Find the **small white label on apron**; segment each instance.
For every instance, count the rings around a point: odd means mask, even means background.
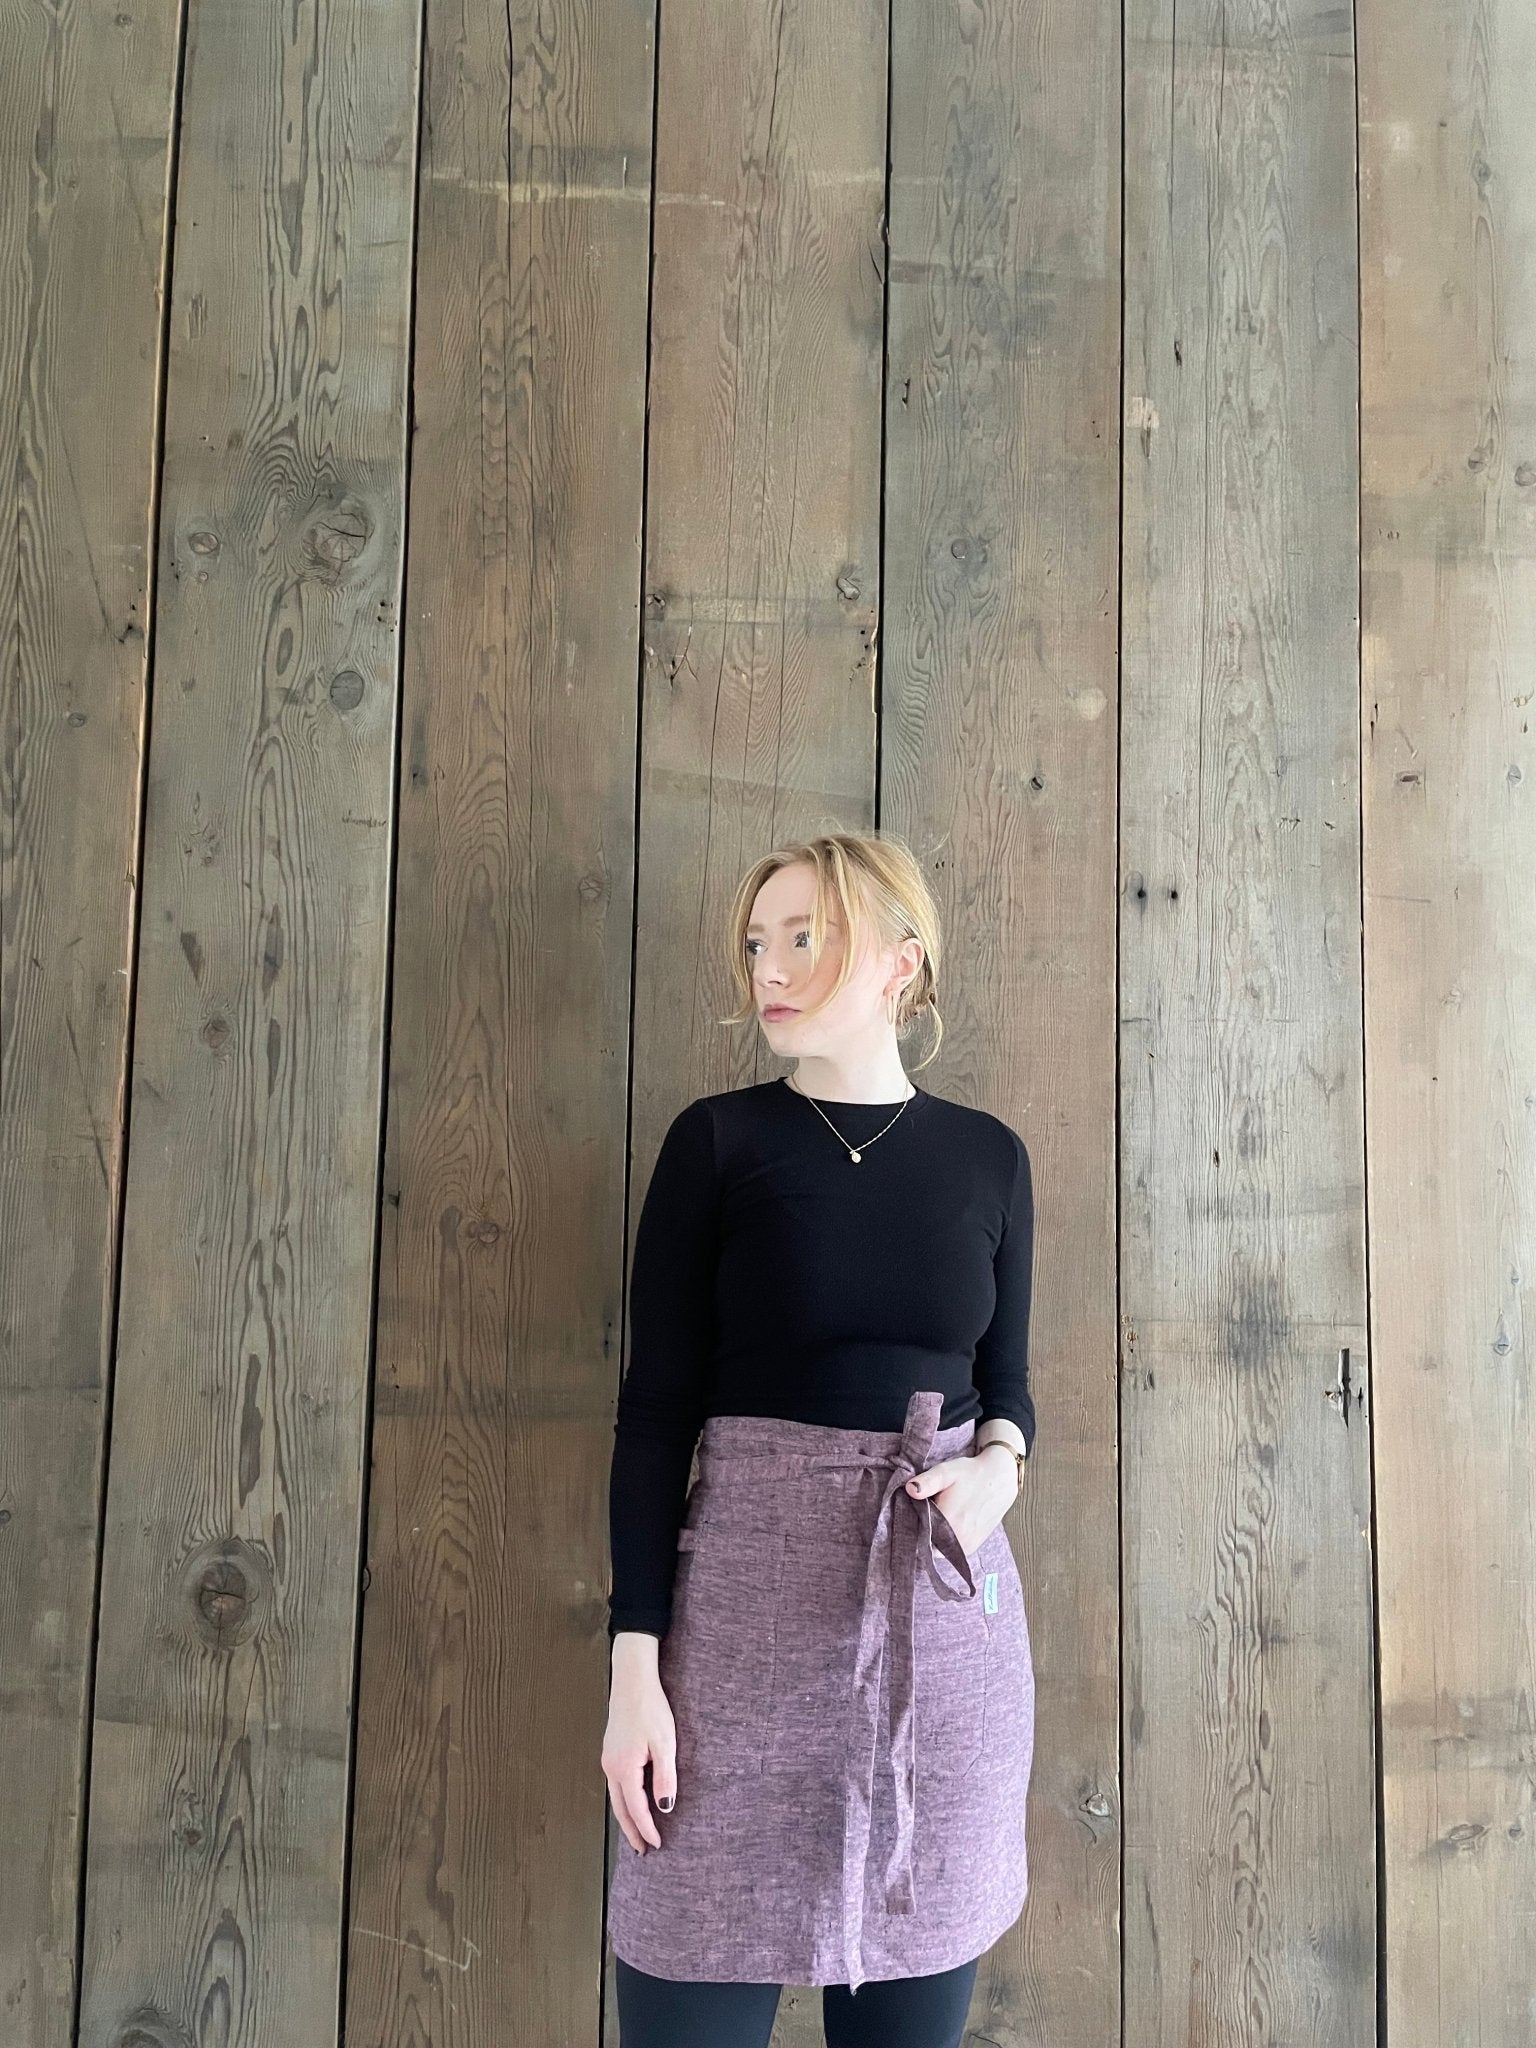
[[[984,1612],[994,1614],[997,1610],[997,1591],[998,1575],[995,1571],[985,1574],[983,1588]]]

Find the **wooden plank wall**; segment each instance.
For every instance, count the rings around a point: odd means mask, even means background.
[[[1366,1370],[1357,651],[1356,250],[1350,15],[1324,0],[1288,8],[1128,0],[1121,678],[1120,1217],[1124,1616],[1126,2041],[1365,2043],[1375,2032],[1376,1947],[1369,1425]]]
[[[4,680],[0,772],[0,1631],[0,2040],[25,2048],[68,2042],[75,2011],[83,1785],[91,1691],[102,1470],[108,1416],[124,1133],[123,1096],[134,955],[142,738],[150,629],[166,182],[176,120],[178,49],[174,20],[148,9],[136,35],[114,34],[107,6],[59,14],[0,7],[0,641]]]
[[[334,2038],[346,1847],[378,1169],[408,382],[416,12],[411,0],[285,11],[212,0],[190,13],[180,99],[156,556],[154,636],[121,1259],[90,1742],[80,2040],[288,2042]]]
[[[1372,1347],[1379,1386],[1376,1432],[1386,1999],[1394,2048],[1536,2040],[1536,1813],[1536,1416],[1531,1401],[1536,1217],[1536,754],[1532,738],[1536,659],[1536,164],[1528,98],[1536,67],[1536,11],[1514,0],[1467,8],[1420,4],[1405,10],[1370,7],[1360,37],[1362,264],[1364,906]]]
[[[879,619],[887,21],[881,0],[819,0],[803,8],[721,8],[716,0],[668,0],[659,51],[645,564],[634,1034],[633,1226],[651,1161],[671,1115],[695,1094],[750,1083],[776,1071],[754,1026],[729,1031],[716,1021],[735,1005],[721,974],[721,936],[740,871],[757,853],[835,817],[852,826],[874,820],[877,770],[876,635]],[[776,2040],[820,2041],[820,1995],[790,1988],[781,2000]],[[604,2040],[618,2040],[610,1947]],[[622,1838],[610,1814],[605,1880]]]
[[[619,1361],[634,856],[635,697],[644,429],[653,45],[648,3],[587,10],[526,6],[425,10],[409,572],[403,655],[397,885],[373,1444],[346,1991],[348,2044],[580,2043],[599,2038],[606,1786],[599,1768],[606,1660],[606,1484]]]
[[[944,1048],[924,1084],[1004,1115],[1030,1145],[1038,1219],[1032,1336],[1041,1455],[1007,1521],[1025,1592],[1038,1694],[1029,1819],[1031,1899],[1019,1927],[987,1955],[971,2009],[976,2041],[1101,2044],[1119,2038],[1119,1772],[1114,1289],[1116,613],[1121,202],[1118,157],[1120,54],[1116,9],[1092,3],[1059,20],[1037,8],[897,7],[893,34],[889,326],[880,814],[925,858],[945,916]],[[1070,1245],[1103,1247],[1103,1256],[1063,1257]]]
[[[657,1142],[683,1100],[772,1072],[752,1031],[726,1033],[717,940],[736,875],[760,850],[829,821],[899,829],[927,863],[948,918],[944,1051],[924,1083],[1009,1117],[1036,1161],[1038,1458],[1012,1518],[1039,1676],[1030,1906],[981,1973],[971,2038],[1054,2048],[1526,2047],[1531,2037],[1532,1443],[1524,1280],[1533,1258],[1531,668],[1536,447],[1527,447],[1536,170],[1518,95],[1536,52],[1524,3],[1257,1],[748,5],[185,0],[184,10],[0,10],[0,531],[7,688],[0,796],[0,2048],[383,2048],[617,2041],[602,1903],[616,1841],[598,1761],[606,1702],[606,1483],[632,1230]],[[818,1997],[791,1986],[775,2040],[818,2041]]]

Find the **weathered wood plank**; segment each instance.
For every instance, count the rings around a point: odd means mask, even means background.
[[[875,774],[874,633],[879,601],[879,503],[887,20],[880,0],[790,8],[668,0],[660,49],[645,594],[635,1006],[632,1226],[660,1138],[673,1112],[694,1095],[783,1072],[753,1023],[731,1034],[715,1021],[734,1003],[720,955],[729,904],[743,868],[770,847],[834,820],[844,826],[873,819]],[[781,2002],[776,2041],[820,2042],[820,1999],[789,1988]],[[609,1816],[609,1865],[622,1837]]]
[[[7,8],[0,34],[0,537],[5,681],[0,1009],[0,1741],[0,2034],[8,2048],[66,2048],[74,2023],[84,1758],[94,1640],[100,1497],[120,1191],[161,336],[160,298],[177,63],[174,11],[147,9],[128,36],[112,3],[56,10]]]
[[[1536,173],[1529,101],[1536,70],[1536,16],[1525,0],[1495,0],[1475,11],[1440,0],[1387,7],[1373,0],[1361,10],[1362,352],[1365,938],[1373,1353],[1376,1369],[1387,2014],[1392,2048],[1528,2043],[1536,2032],[1531,1793],[1536,1737],[1536,1552],[1530,1272],[1536,1257],[1536,781],[1531,707],[1536,648]]]
[[[1349,11],[1319,0],[1288,10],[1134,0],[1126,16],[1126,241],[1121,868],[1126,2029],[1129,2045],[1369,2042],[1376,2028],[1369,1407],[1366,1403],[1359,878],[1354,82]]]
[[[1119,18],[1116,7],[980,9],[901,4],[893,23],[891,255],[881,812],[926,861],[946,916],[948,950],[940,999],[947,1027],[934,1085],[1004,1115],[1031,1147],[1038,1221],[1032,1348],[1041,1440],[1010,1524],[1025,1593],[1037,1670],[1036,1745],[1029,1805],[1031,1896],[1019,1927],[987,1957],[976,1990],[976,2038],[1067,2044],[1118,2040],[1119,1856],[1114,1250],[1115,610],[1120,289]]]
[[[320,2044],[336,2038],[381,1091],[412,215],[417,0],[307,0],[283,10],[198,0],[186,46],[157,588],[157,627],[120,1308],[90,1786],[82,2043]]]
[[[374,1435],[360,1697],[346,2038],[357,2043],[596,2043],[601,1995],[607,1503],[622,1277],[653,55],[650,0],[611,5],[427,9],[410,554],[401,740],[400,841]]]

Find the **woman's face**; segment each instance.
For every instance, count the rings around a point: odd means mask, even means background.
[[[886,992],[893,979],[894,949],[881,954],[867,933],[863,958],[833,1005],[804,1021],[799,1014],[824,999],[835,981],[843,958],[845,931],[839,910],[832,904],[821,957],[813,969],[810,953],[810,917],[815,895],[815,871],[806,863],[792,863],[773,872],[756,894],[746,935],[748,962],[760,1024],[774,1051],[787,1056],[805,1056],[857,1041],[874,1027],[890,1027]]]

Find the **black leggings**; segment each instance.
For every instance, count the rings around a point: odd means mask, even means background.
[[[651,1976],[615,1957],[621,2048],[766,2048],[773,2030],[781,1989],[780,1984],[680,1981]],[[826,2048],[960,2048],[980,1957],[933,1975],[863,1982],[855,1993],[845,1984],[823,1986],[822,2007]]]

